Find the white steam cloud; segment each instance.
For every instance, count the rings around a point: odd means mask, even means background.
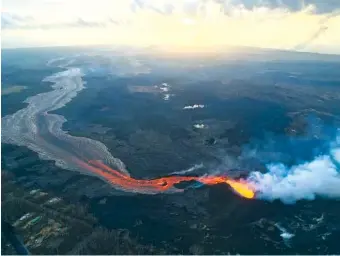
[[[340,129],[338,132],[337,139],[332,143],[328,154],[320,155],[314,158],[312,161],[289,167],[281,163],[273,163],[267,165],[268,173],[252,172],[247,180],[253,185],[257,192],[259,198],[270,200],[278,199],[285,203],[293,203],[300,199],[312,200],[316,197],[340,198]]]
[[[172,174],[182,175],[190,173],[199,169],[202,169],[204,167],[203,163],[199,163],[201,164],[195,164],[194,166],[190,167],[190,168],[175,172],[171,173]]]
[[[204,124],[194,124],[194,126],[193,124],[194,128],[198,129],[202,129],[206,127],[205,126]]]
[[[190,109],[203,108],[206,106],[202,104],[195,104],[191,106],[189,105],[184,107],[183,109]]]

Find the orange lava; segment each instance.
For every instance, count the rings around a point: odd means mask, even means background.
[[[236,193],[245,198],[250,199],[254,198],[255,196],[255,192],[247,182],[243,180],[236,180],[229,178],[221,176],[207,176],[205,177],[201,177],[197,179],[199,181],[205,184],[210,185],[224,183],[228,184]]]
[[[201,177],[189,176],[170,176],[147,180],[143,179],[137,179],[133,178],[128,175],[113,169],[101,162],[96,160],[91,160],[87,163],[79,160],[78,159],[74,159],[81,167],[100,177],[104,179],[111,184],[124,190],[145,193],[156,193],[163,192],[168,190],[177,191],[182,191],[182,189],[174,188],[175,185],[185,181],[197,181],[204,184],[209,185],[219,184],[224,183],[229,185],[236,193],[245,198],[251,199],[255,197],[255,192],[245,181],[241,180],[236,180],[221,176],[205,176]]]

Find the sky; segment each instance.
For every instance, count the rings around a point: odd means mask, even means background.
[[[1,38],[2,48],[10,48],[73,45],[103,45],[143,47],[154,46],[183,51],[194,50],[227,48],[234,46],[244,46],[314,52],[340,54],[340,0],[2,0],[1,15]]]

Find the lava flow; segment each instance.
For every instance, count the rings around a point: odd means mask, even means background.
[[[224,183],[229,185],[236,193],[243,197],[250,199],[255,197],[255,192],[245,181],[232,179],[222,176],[205,176],[201,177],[189,176],[170,176],[147,180],[145,179],[136,179],[111,168],[100,161],[92,160],[88,161],[88,163],[81,161],[75,160],[79,165],[94,174],[101,177],[114,186],[123,190],[152,194],[162,192],[169,190],[174,191],[183,191],[183,189],[176,188],[175,185],[186,181],[196,181],[207,185],[211,185]]]

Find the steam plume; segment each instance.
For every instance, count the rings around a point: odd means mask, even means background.
[[[249,177],[248,180],[258,193],[258,197],[270,200],[279,199],[285,203],[293,203],[300,199],[312,200],[317,197],[340,198],[340,129],[339,129],[335,140],[331,143],[329,152],[325,154],[317,156],[311,161],[290,167],[282,163],[275,163],[267,164],[268,173],[252,172]]]

